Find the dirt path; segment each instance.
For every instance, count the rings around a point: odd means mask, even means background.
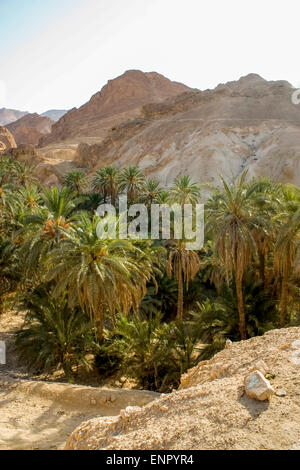
[[[94,417],[98,413],[92,412],[84,412],[71,410],[57,404],[51,400],[43,399],[37,396],[31,397],[18,392],[18,389],[7,386],[0,385],[0,449],[62,449],[67,438],[77,425],[88,418]]]
[[[23,321],[23,315],[11,313],[0,315],[0,341],[6,341],[7,359],[5,366],[0,364],[0,450],[9,449],[62,449],[68,437],[81,422],[94,417],[116,415],[124,408],[129,405],[137,405],[141,406],[157,398],[159,394],[134,390],[118,389],[103,387],[91,387],[83,385],[70,385],[65,383],[52,381],[42,381],[27,372],[25,368],[19,363],[13,347],[15,330],[20,327]]]

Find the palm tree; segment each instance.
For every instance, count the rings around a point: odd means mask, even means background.
[[[78,197],[82,192],[83,190],[86,185],[85,174],[82,170],[77,169],[69,171],[64,177],[63,180],[63,185],[67,187],[71,192],[76,194]]]
[[[92,187],[95,192],[97,192],[103,196],[105,203],[108,196],[111,198],[111,203],[115,206],[119,188],[119,170],[112,166],[108,166],[99,170],[93,175],[92,182]]]
[[[174,240],[174,242],[170,249],[167,266],[167,273],[170,278],[173,276],[178,284],[177,316],[178,319],[182,320],[183,316],[183,288],[185,283],[187,290],[189,285],[189,284],[194,278],[198,272],[201,266],[199,257],[197,252],[186,249],[186,244],[184,240]]]
[[[174,276],[178,284],[177,318],[182,320],[183,316],[183,294],[184,282],[186,285],[186,289],[188,289],[189,283],[194,279],[200,268],[200,260],[197,252],[195,251],[186,249],[186,242],[183,238],[182,240],[174,240],[170,247],[169,256],[167,266],[167,273],[169,277]],[[200,189],[198,185],[192,181],[188,175],[184,175],[176,178],[169,192],[169,202],[181,204],[180,205],[183,210],[185,204],[191,204],[194,206],[198,203],[200,195]]]
[[[93,333],[93,323],[89,322],[85,314],[77,307],[73,309],[69,309],[65,292],[59,299],[53,299],[47,290],[41,287],[34,290],[34,292],[29,294],[27,292],[22,301],[22,307],[27,310],[26,319],[22,329],[17,332],[16,346],[21,358],[27,362],[29,368],[33,368],[39,372],[49,372],[62,367],[66,377],[70,383],[74,382],[74,367],[82,366],[87,370],[92,370],[92,363],[87,359],[87,355],[98,350]]]
[[[47,276],[49,280],[56,280],[55,295],[59,295],[66,290],[69,296],[69,300],[72,306],[78,302],[82,309],[88,312],[97,321],[99,338],[102,338],[104,321],[108,311],[114,320],[116,310],[126,315],[131,308],[138,309],[141,300],[146,293],[146,285],[155,275],[155,266],[159,261],[154,249],[150,246],[146,249],[141,249],[138,242],[133,242],[125,240],[99,239],[97,233],[97,226],[101,219],[95,215],[91,221],[86,214],[83,214],[79,223],[66,233],[66,238],[55,248],[51,251],[48,260],[51,269]]]
[[[161,200],[160,196],[162,191],[160,185],[159,181],[154,179],[149,179],[145,181],[145,186],[141,195],[139,199],[140,202],[143,203],[149,208],[151,207],[151,204],[158,204]]]
[[[209,211],[209,222],[207,226],[208,231],[210,231],[215,243],[214,248],[215,252],[215,256],[219,258],[224,267],[226,275],[227,283],[233,276],[235,283],[239,316],[239,326],[241,339],[247,339],[245,312],[243,297],[243,281],[245,274],[249,268],[253,259],[257,254],[257,247],[253,233],[259,231],[264,223],[263,219],[254,206],[253,201],[252,190],[246,185],[245,180],[247,172],[245,171],[241,176],[238,182],[233,181],[229,186],[222,177],[223,191],[221,191],[217,200],[214,199],[211,209]]]
[[[25,218],[23,227],[20,231],[20,236],[24,239],[20,253],[24,266],[24,273],[25,277],[32,273],[39,277],[38,267],[41,260],[65,235],[65,232],[70,229],[73,217],[75,217],[75,210],[80,203],[80,199],[76,199],[72,193],[65,187],[60,190],[56,187],[52,187],[51,189],[45,188],[41,195],[41,204],[34,208],[29,216]]]
[[[141,192],[144,191],[145,185],[145,179],[143,174],[140,169],[136,166],[130,166],[123,170],[120,175],[119,180],[120,191],[126,191],[128,199],[128,204],[133,204],[137,199]]]
[[[196,205],[199,201],[201,193],[200,186],[196,183],[191,181],[191,178],[187,175],[182,176],[178,176],[174,181],[169,191],[169,201],[172,203],[179,203],[182,208],[185,204],[189,204]]]
[[[280,326],[284,327],[286,323],[288,299],[289,299],[291,278],[295,273],[295,266],[299,251],[300,233],[300,211],[299,207],[300,201],[300,192],[299,188],[289,185],[281,185],[282,201],[282,209],[276,217],[274,222],[279,224],[276,241],[274,249],[274,262],[275,272],[278,276],[280,281],[280,300],[279,304],[280,314]]]
[[[104,203],[106,203],[107,195],[107,181],[106,177],[105,168],[96,171],[92,177],[92,188],[94,192],[102,196],[103,198]]]

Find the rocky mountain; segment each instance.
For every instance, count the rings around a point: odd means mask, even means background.
[[[25,112],[12,109],[2,108],[0,110],[0,126],[4,126],[13,122],[27,114],[26,110]]]
[[[64,115],[69,111],[65,110],[59,110],[51,109],[53,110],[49,110],[41,114],[41,116],[46,117],[48,117],[54,121],[57,121]]]
[[[219,182],[219,173],[229,177],[241,173],[246,167],[249,171],[249,177],[256,175],[269,176],[276,181],[291,182],[300,185],[300,105],[293,104],[291,100],[293,89],[289,83],[284,81],[270,82],[253,73],[234,82],[220,85],[213,90],[200,91],[194,90],[177,95],[159,103],[147,104],[142,107],[138,117],[119,124],[110,130],[102,142],[91,145],[84,143],[78,146],[77,157],[78,164],[94,170],[104,165],[113,163],[119,167],[130,165],[138,165],[149,175],[158,177],[166,185],[179,174],[188,173],[202,182]]]
[[[12,134],[5,128],[1,126],[0,127],[0,153],[1,153],[6,150],[13,149],[11,148],[16,148],[16,143]]]
[[[118,416],[102,416],[83,423],[73,432],[66,445],[66,449],[79,450],[147,450],[187,450],[243,450],[300,449],[300,409],[299,400],[300,378],[300,327],[269,331],[265,335],[230,344],[210,360],[201,362],[182,377],[180,389],[157,399],[143,407],[129,406],[121,411]],[[273,393],[267,400],[261,401],[250,397],[245,379],[257,373]],[[250,386],[258,392],[262,386],[254,381]]]
[[[13,135],[17,144],[18,145],[22,144],[26,144],[37,145],[41,137],[51,132],[51,128],[54,122],[51,118],[41,116],[36,113],[31,114],[27,114],[16,121],[12,123],[7,125],[7,128]]]
[[[64,115],[52,128],[52,132],[40,140],[40,147],[59,142],[72,141],[70,142],[98,141],[105,137],[107,130],[131,118],[139,116],[140,110],[143,105],[154,102],[161,102],[168,98],[191,89],[182,84],[171,81],[156,72],[146,73],[136,70],[132,70],[125,72],[122,76],[110,81],[85,104],[78,109],[74,108]]]

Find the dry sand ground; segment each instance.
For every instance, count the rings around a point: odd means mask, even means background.
[[[160,395],[150,392],[144,392],[136,390],[116,389],[104,387],[92,387],[54,382],[52,377],[47,381],[42,381],[27,373],[26,369],[19,364],[13,348],[13,341],[15,330],[20,327],[23,321],[23,315],[11,313],[0,315],[0,340],[5,341],[7,346],[7,365],[0,365],[0,450],[9,449],[62,449],[68,437],[81,422],[96,416],[106,416],[119,414],[120,410],[129,405],[143,405]]]

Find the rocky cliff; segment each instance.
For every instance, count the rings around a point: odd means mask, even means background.
[[[16,147],[16,143],[12,134],[5,128],[0,126],[0,153],[5,152],[3,151],[8,150]]]

